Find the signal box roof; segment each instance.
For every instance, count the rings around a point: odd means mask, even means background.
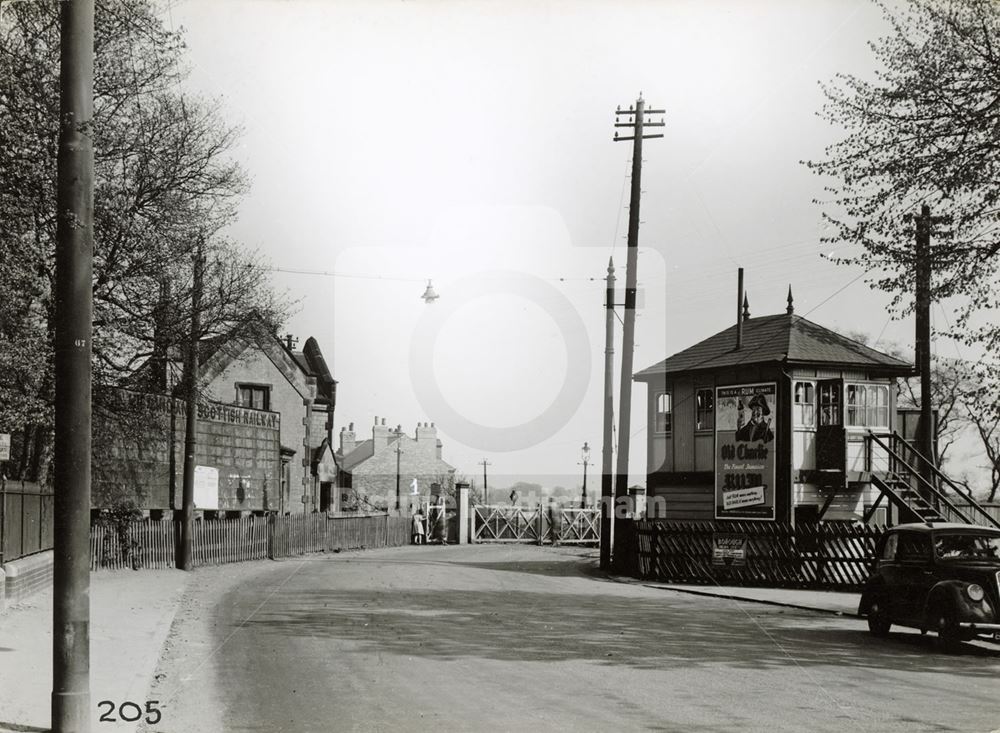
[[[647,381],[664,376],[753,365],[780,364],[791,366],[831,366],[860,369],[886,376],[910,376],[914,368],[906,362],[873,349],[792,313],[744,319],[741,349],[736,348],[736,324],[635,374],[634,378],[639,381]]]

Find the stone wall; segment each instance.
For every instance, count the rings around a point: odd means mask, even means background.
[[[106,507],[121,499],[130,499],[143,509],[180,509],[182,504],[185,427],[185,405],[183,401],[122,390],[120,399],[142,417],[126,430],[115,430],[105,441],[104,450],[95,455],[92,489],[92,507]],[[280,481],[280,460],[279,447],[281,420],[278,413],[206,402],[198,407],[195,464],[218,470],[218,510],[277,510]]]

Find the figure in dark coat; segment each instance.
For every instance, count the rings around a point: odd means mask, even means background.
[[[736,441],[753,442],[769,442],[773,440],[774,435],[770,425],[770,411],[765,398],[762,394],[755,394],[748,403],[751,413],[750,421],[738,428],[735,434]]]

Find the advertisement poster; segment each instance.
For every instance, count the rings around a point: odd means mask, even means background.
[[[746,566],[747,548],[747,539],[745,535],[729,533],[713,533],[712,560],[712,565]]]
[[[717,519],[756,519],[773,520],[775,516],[775,498],[774,494],[776,455],[775,429],[776,407],[776,383],[765,383],[720,387],[716,387],[715,515]]]

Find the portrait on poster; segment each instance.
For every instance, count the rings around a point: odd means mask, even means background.
[[[762,383],[721,387],[716,388],[715,515],[717,519],[764,519],[771,520],[775,518],[775,451],[776,383]]]

